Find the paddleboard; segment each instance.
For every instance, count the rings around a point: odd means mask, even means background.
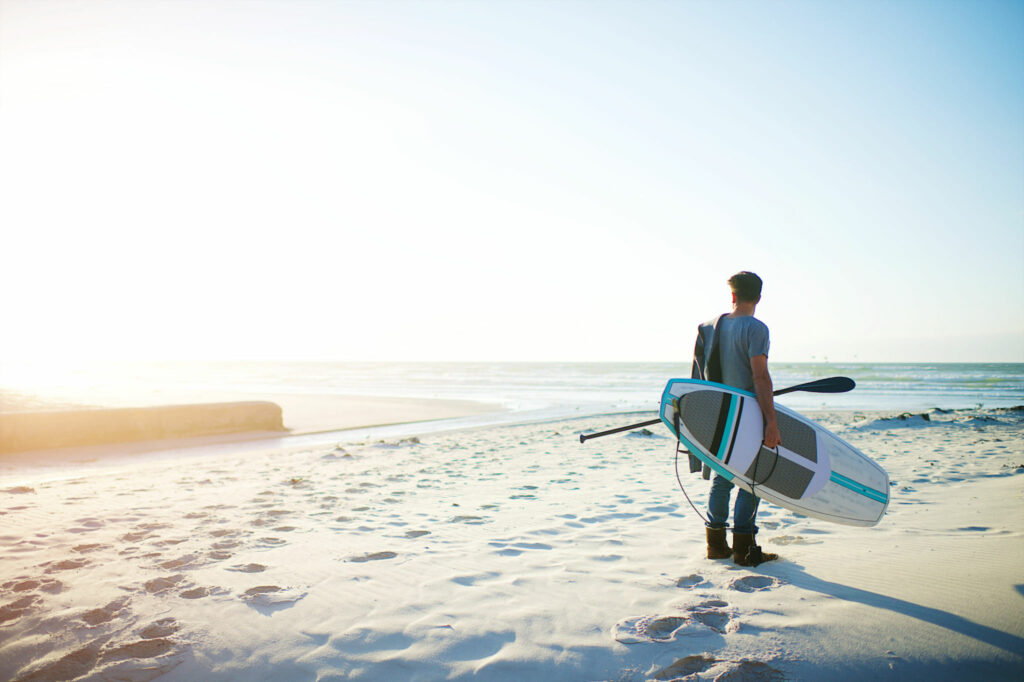
[[[670,379],[665,387],[661,401],[660,418],[688,449],[713,470],[754,495],[800,514],[845,525],[872,526],[877,524],[887,509],[889,498],[889,479],[884,469],[857,449],[820,425],[777,403],[775,407],[782,443],[775,451],[763,447],[763,416],[754,394],[717,383],[691,379]]]

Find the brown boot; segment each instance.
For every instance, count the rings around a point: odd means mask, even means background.
[[[723,528],[711,528],[706,528],[707,546],[707,559],[725,559],[732,556],[732,551],[726,542],[726,530]]]
[[[752,534],[733,533],[733,560],[737,565],[746,566],[756,566],[761,563],[778,559],[778,555],[773,553],[764,553],[759,546],[755,544],[755,536]]]

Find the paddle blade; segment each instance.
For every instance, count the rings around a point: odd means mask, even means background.
[[[781,395],[787,393],[798,391],[814,392],[819,393],[838,393],[847,392],[853,389],[856,385],[853,379],[846,377],[836,376],[838,377],[830,377],[774,391],[774,395]]]

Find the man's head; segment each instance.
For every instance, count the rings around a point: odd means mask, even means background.
[[[737,302],[742,303],[758,303],[761,297],[762,281],[760,277],[753,272],[741,271],[730,278],[728,282]]]

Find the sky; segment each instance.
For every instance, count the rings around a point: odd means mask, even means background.
[[[1024,361],[1024,3],[991,0],[858,2],[536,1],[94,1],[0,0],[0,364],[130,359],[689,361],[697,324],[729,309],[728,277],[738,270],[755,270],[766,282],[757,314],[771,328],[773,361]]]

